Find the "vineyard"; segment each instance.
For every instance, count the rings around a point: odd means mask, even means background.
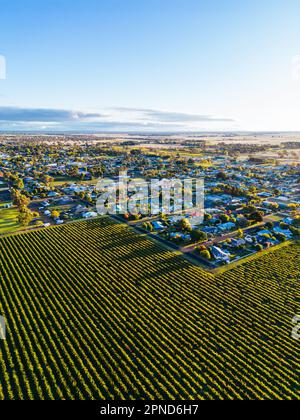
[[[213,276],[187,260],[108,218],[104,218],[0,238],[0,312],[7,320],[7,339],[0,342],[0,399],[247,399],[300,399],[300,343],[292,339],[292,318],[300,313],[299,248],[297,244],[269,254],[218,276]]]

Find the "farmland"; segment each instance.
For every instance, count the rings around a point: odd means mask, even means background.
[[[104,218],[0,238],[0,312],[7,320],[7,341],[0,341],[0,399],[249,399],[300,398],[299,370],[300,343],[291,338],[292,319],[300,309],[299,262],[299,245],[295,244],[215,276],[141,235],[135,233],[127,226]]]

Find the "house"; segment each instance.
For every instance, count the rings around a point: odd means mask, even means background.
[[[285,203],[289,201],[289,198],[284,196],[280,196],[275,199],[277,203],[278,202],[285,202]]]
[[[212,234],[216,234],[217,232],[217,228],[208,226],[206,226],[201,229],[201,230],[206,233]]]
[[[230,253],[222,250],[218,247],[217,246],[213,246],[211,250],[213,255],[215,259],[219,261],[223,261],[227,263],[227,264],[230,263]]]
[[[153,221],[152,224],[153,228],[158,231],[163,230],[166,228],[163,225],[160,221]]]
[[[237,247],[242,246],[246,244],[246,241],[245,240],[241,238],[242,239],[232,239],[231,244],[235,247]]]
[[[283,223],[284,223],[290,226],[293,224],[294,220],[294,219],[288,217],[284,219],[283,218]]]
[[[185,217],[182,216],[174,215],[170,217],[169,216],[169,221],[174,224],[175,224],[179,222]]]
[[[270,235],[272,235],[272,232],[268,230],[262,230],[256,234],[259,236]]]
[[[99,215],[95,212],[85,212],[87,213],[83,213],[82,216],[84,218],[93,218],[98,216]]]
[[[50,206],[49,202],[48,201],[44,201],[44,203],[43,201],[41,205],[44,207],[46,207]]]
[[[251,244],[255,243],[254,242],[254,239],[249,235],[248,234],[245,238],[246,243]]]
[[[78,215],[82,213],[85,213],[89,211],[88,208],[81,205],[76,205],[78,206],[75,206],[70,209],[71,213]]]
[[[220,225],[219,224],[217,228],[220,232],[224,232],[229,231],[234,228],[236,227],[235,223],[232,222],[229,222],[225,223]]]
[[[293,235],[292,234],[290,230],[286,230],[282,229],[279,227],[274,227],[274,229],[273,229],[275,233],[284,235],[286,238],[291,239]]]
[[[63,197],[59,199],[58,198],[57,203],[59,205],[65,205],[70,203],[74,201],[71,197]]]
[[[272,197],[272,194],[267,192],[262,192],[257,194],[258,197],[267,198]]]
[[[48,195],[48,197],[52,198],[53,197],[57,197],[58,195],[58,193],[53,191],[51,191]]]
[[[237,222],[239,225],[240,226],[248,226],[249,224],[248,219],[245,217],[237,217]]]
[[[170,238],[176,239],[180,239],[184,241],[190,241],[191,239],[191,235],[187,234],[185,234],[177,232],[173,232],[170,234]]]

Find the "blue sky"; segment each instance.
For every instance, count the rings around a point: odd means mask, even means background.
[[[6,59],[6,80],[0,80],[0,129],[74,130],[153,131],[261,130],[300,130],[300,2],[296,0],[234,0],[25,0],[0,0],[0,54]]]

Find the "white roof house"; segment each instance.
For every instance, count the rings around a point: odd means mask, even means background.
[[[95,212],[87,212],[82,214],[83,218],[93,218],[98,216],[99,215]]]
[[[230,253],[224,251],[218,247],[217,246],[213,246],[212,248],[212,252],[215,259],[218,260],[223,261],[227,263],[231,262],[230,261]]]

